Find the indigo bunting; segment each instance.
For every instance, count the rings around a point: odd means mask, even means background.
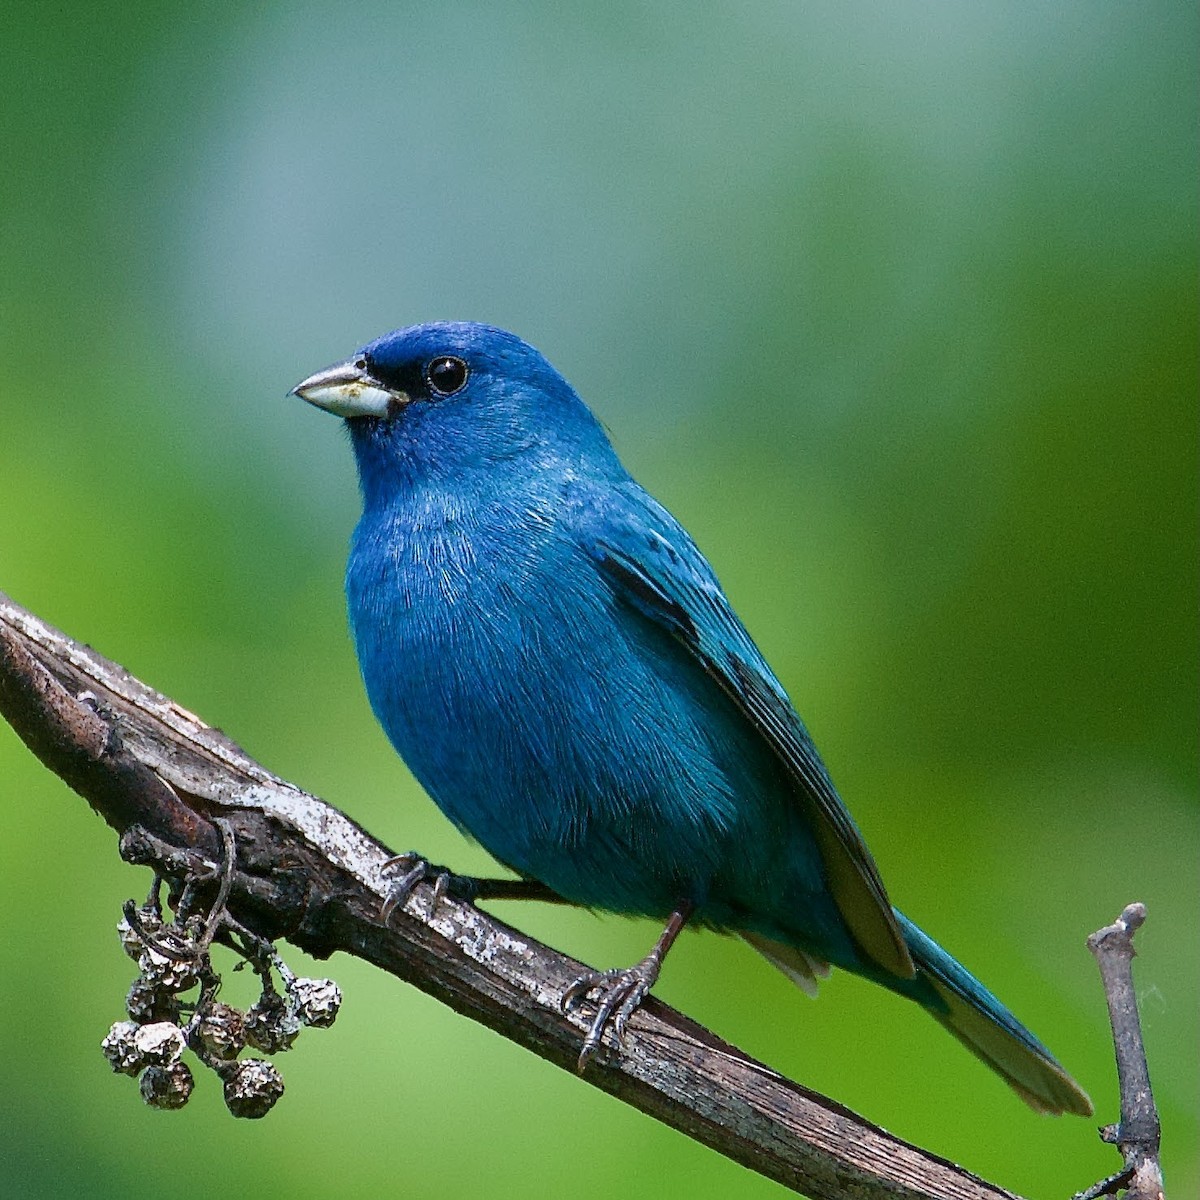
[[[581,1070],[608,1032],[615,1041],[656,980],[664,957],[686,921],[739,935],[808,992],[835,964],[916,1001],[1039,1111],[1091,1114],[1091,1101],[1043,1045],[975,978],[892,905],[874,861],[789,698],[734,612],[709,564],[680,524],[627,474],[592,412],[540,353],[511,333],[472,323],[434,323],[393,331],[297,385],[294,394],[345,419],[358,469],[364,511],[353,535],[346,576],[349,618],[371,707],[398,752],[447,817],[535,890],[588,907],[663,919],[665,930],[650,955],[631,969],[588,973],[568,991],[566,1006],[594,1000],[597,1009],[579,1059]],[[404,877],[410,887],[426,870],[421,863]]]

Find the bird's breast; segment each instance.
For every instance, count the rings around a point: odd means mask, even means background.
[[[357,531],[346,578],[351,622],[370,703],[398,752],[446,815],[505,863],[581,902],[630,911],[664,912],[720,870],[746,812],[745,796],[763,792],[768,769],[744,749],[724,696],[666,634],[617,601],[587,555],[552,523],[509,516],[500,532],[455,520],[364,520]]]
[[[509,514],[492,524],[424,511],[385,520],[364,518],[356,534],[346,577],[350,617],[361,667],[373,708],[396,748],[450,818],[490,846],[489,828],[506,804],[505,794],[524,784],[527,791],[545,790],[533,776],[564,753],[564,740],[548,744],[549,731],[567,722],[577,698],[568,694],[579,671],[587,669],[573,624],[562,617],[567,607],[584,623],[601,600],[597,588],[589,595],[546,520]]]

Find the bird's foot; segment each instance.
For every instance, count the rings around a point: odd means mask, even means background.
[[[476,881],[470,877],[457,875],[444,868],[430,863],[414,851],[388,858],[381,866],[381,874],[390,876],[393,872],[402,872],[394,883],[388,883],[388,894],[381,907],[380,916],[385,925],[389,923],[392,916],[405,902],[419,883],[432,880],[433,888],[430,911],[434,912],[443,898],[449,894],[471,903],[477,895]]]
[[[573,983],[563,995],[562,1011],[569,1012],[595,993],[597,1011],[581,1049],[577,1064],[577,1072],[582,1073],[601,1045],[606,1029],[611,1029],[611,1040],[614,1047],[619,1049],[627,1022],[649,993],[659,975],[662,960],[658,954],[652,954],[633,967],[585,974]]]

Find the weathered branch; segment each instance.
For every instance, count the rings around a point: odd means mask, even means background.
[[[582,966],[474,908],[445,897],[431,909],[434,889],[422,883],[387,924],[379,916],[391,879],[383,868],[392,853],[339,811],[267,772],[222,734],[112,663],[45,624],[0,593],[0,710],[38,757],[87,800],[121,836],[122,856],[151,865],[176,886],[222,860],[222,837],[214,821],[224,819],[236,837],[238,859],[227,897],[230,914],[263,938],[284,938],[319,958],[341,950],[364,958],[569,1071],[574,1068],[586,1025],[559,1008],[563,994]],[[1013,1200],[1012,1194],[877,1128],[830,1100],[790,1082],[652,997],[633,1017],[621,1052],[605,1047],[584,1079],[731,1158],[815,1200],[924,1197],[942,1200]]]
[[[1097,960],[1109,1009],[1120,1088],[1120,1121],[1101,1130],[1102,1139],[1118,1146],[1126,1162],[1123,1170],[1080,1194],[1075,1200],[1089,1200],[1127,1188],[1127,1200],[1163,1200],[1163,1181],[1159,1159],[1160,1124],[1151,1088],[1132,976],[1133,936],[1146,919],[1146,908],[1142,903],[1128,904],[1114,923],[1091,934],[1086,943]]]

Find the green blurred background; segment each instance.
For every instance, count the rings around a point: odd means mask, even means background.
[[[0,588],[225,729],[270,768],[341,805],[387,842],[472,871],[488,867],[421,795],[370,718],[345,629],[340,573],[357,505],[351,458],[334,421],[284,395],[297,379],[390,327],[446,316],[510,326],[542,348],[598,410],[630,467],[692,530],[815,733],[899,903],[991,984],[1090,1088],[1102,1122],[1118,1116],[1103,997],[1083,938],[1135,897],[1150,905],[1137,976],[1173,1194],[1197,1194],[1196,440],[1195,3],[627,5],[188,5],[132,0],[124,5],[5,5],[0,196]],[[98,1052],[133,972],[112,934],[120,903],[148,881],[117,860],[113,835],[0,726],[0,1188],[6,1196],[156,1197],[184,1176],[211,1195],[768,1196],[772,1186],[357,962],[331,962],[347,996],[341,1021],[281,1059],[289,1093],[265,1122],[232,1121],[210,1076],[181,1114],[151,1113]],[[747,1050],[905,1137],[1024,1193],[1067,1195],[1118,1165],[1089,1121],[1038,1119],[913,1006],[842,976],[813,1004],[737,943],[694,934],[675,953],[658,992]],[[509,906],[503,917],[598,966],[633,961],[654,935],[646,923]]]

